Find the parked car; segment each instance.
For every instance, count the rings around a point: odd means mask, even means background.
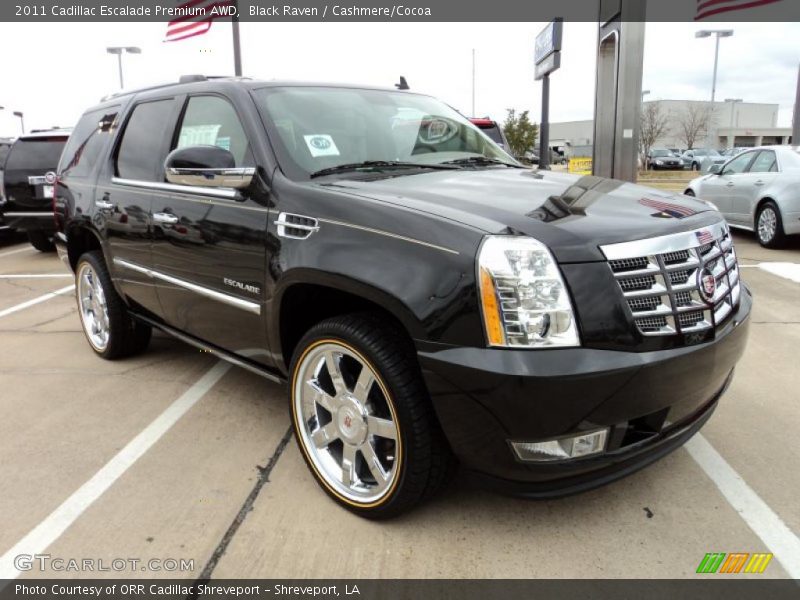
[[[493,140],[496,144],[506,152],[510,154],[511,150],[503,130],[500,124],[487,117],[485,118],[469,118],[470,122],[477,127]]]
[[[800,147],[778,146],[766,146],[749,150],[728,161],[723,167],[713,166],[710,173],[692,181],[685,193],[714,203],[731,226],[756,232],[759,241],[764,247],[775,248],[782,246],[787,236],[800,234]]]
[[[8,232],[11,228],[6,224],[2,215],[2,208],[5,203],[3,176],[4,166],[7,155],[13,143],[13,138],[0,138],[0,232]]]
[[[720,153],[726,158],[730,158],[736,156],[741,153],[748,150],[750,148],[742,147],[736,147],[732,148],[729,148]]]
[[[740,278],[731,237],[723,218],[709,203],[620,181],[524,169],[457,112],[432,97],[406,91],[192,76],[177,84],[121,93],[86,111],[60,161],[55,205],[59,253],[75,272],[79,319],[92,351],[110,360],[144,351],[153,327],[285,385],[296,441],[313,477],[336,502],[362,516],[384,519],[412,508],[445,484],[457,458],[470,476],[491,487],[529,497],[555,496],[589,489],[629,474],[680,446],[711,417],[745,347],[752,299]],[[121,216],[134,213],[149,227],[120,227]],[[191,229],[190,240],[163,234],[178,225]]]
[[[64,129],[35,131],[18,138],[12,146],[6,159],[3,175],[3,190],[4,202],[0,208],[5,225],[13,229],[25,231],[31,244],[38,250],[45,252],[54,251],[53,239],[54,225],[52,204],[55,180],[55,173],[59,158],[69,136],[69,131]]]
[[[647,156],[647,168],[655,170],[662,169],[684,169],[684,163],[682,159],[671,151],[667,149],[659,148],[655,148],[650,150]]]
[[[716,150],[700,148],[701,149],[690,149],[683,153],[681,157],[687,167],[694,171],[707,171],[713,165],[721,165],[726,161],[725,157],[720,154]]]

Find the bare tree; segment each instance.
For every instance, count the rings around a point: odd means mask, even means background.
[[[641,112],[640,125],[639,148],[643,166],[647,168],[647,157],[651,149],[660,138],[667,132],[668,126],[668,118],[662,111],[661,102],[651,102],[644,105]]]
[[[690,102],[683,111],[678,114],[676,120],[679,138],[682,140],[688,149],[692,149],[697,141],[704,138],[707,134],[712,121],[713,111],[712,107],[704,103],[696,102]]]

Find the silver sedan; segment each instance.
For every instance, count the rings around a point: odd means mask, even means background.
[[[709,173],[691,181],[685,194],[709,201],[716,205],[731,226],[757,232],[758,241],[765,247],[772,248],[780,247],[784,243],[786,236],[800,234],[800,146],[767,146],[751,149],[729,160],[723,165],[713,165]]]

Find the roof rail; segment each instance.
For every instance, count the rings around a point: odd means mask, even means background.
[[[203,81],[207,81],[208,78],[204,75],[200,74],[190,74],[186,75],[182,75],[179,79],[178,83],[189,83]]]
[[[104,102],[114,98],[127,95],[171,86],[176,84],[173,81],[134,89],[122,90],[105,95],[99,101]],[[248,80],[253,79],[249,77],[236,77],[227,75],[217,76],[208,76],[200,74],[190,74],[180,76],[177,83],[182,84],[206,81],[214,79],[225,79]]]

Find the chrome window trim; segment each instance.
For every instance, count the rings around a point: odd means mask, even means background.
[[[724,221],[688,231],[658,237],[599,246],[608,260],[619,260],[632,257],[648,256],[680,251],[695,247],[700,245],[696,233],[709,230],[716,240],[720,238],[729,231]]]
[[[209,298],[252,313],[260,315],[261,311],[260,304],[216,291],[209,288],[180,279],[142,266],[119,258],[113,258],[113,264],[144,274],[151,278],[160,280],[183,288]]]
[[[148,190],[209,196],[234,200],[238,194],[238,190],[225,188],[226,189],[195,186],[190,186],[174,184],[163,182],[152,182],[139,180],[135,180],[113,177],[110,182],[117,185],[148,189]]]

